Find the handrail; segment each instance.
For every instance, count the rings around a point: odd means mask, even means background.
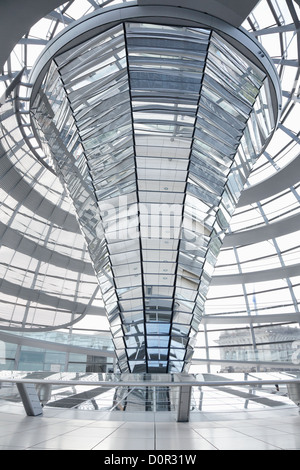
[[[263,385],[275,385],[277,389],[282,384],[289,385],[300,384],[300,378],[289,379],[249,380],[225,380],[213,381],[197,380],[192,376],[182,376],[172,377],[172,379],[176,378],[178,380],[166,381],[149,380],[141,381],[143,380],[134,381],[126,380],[122,381],[118,380],[95,381],[87,380],[60,380],[48,378],[42,379],[35,378],[31,379],[2,377],[0,375],[0,383],[3,382],[15,383],[17,387],[23,403],[24,408],[28,416],[40,416],[43,412],[42,404],[37,390],[35,386],[41,384],[47,387],[54,385],[70,386],[79,385],[97,387],[101,386],[105,388],[128,387],[136,388],[143,387],[179,387],[179,393],[177,411],[177,422],[185,422],[189,421],[189,417],[191,405],[191,391],[192,387],[221,387],[230,387],[240,385],[248,386]],[[299,406],[300,400],[296,389],[296,395],[291,394],[289,398]]]
[[[230,380],[208,381],[190,380],[174,381],[170,382],[166,381],[110,381],[68,380],[60,380],[48,378],[42,379],[4,378],[0,377],[0,383],[2,382],[32,384],[66,385],[101,386],[111,388],[124,386],[137,387],[150,387],[148,386],[157,387],[194,387],[192,386],[201,387],[205,386],[210,387],[227,386],[256,385],[270,385],[291,384],[300,383],[300,379],[279,379],[243,380]]]

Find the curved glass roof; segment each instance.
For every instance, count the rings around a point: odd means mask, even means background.
[[[194,358],[195,371],[227,369],[238,360],[240,369],[249,369],[251,365],[269,368],[281,367],[283,361],[290,360],[293,341],[299,337],[300,262],[299,257],[300,205],[299,166],[299,33],[300,10],[298,1],[280,0],[261,0],[243,23],[243,27],[260,41],[274,62],[281,80],[282,94],[282,109],[278,128],[272,140],[254,167],[234,214],[219,257],[206,303],[206,315],[200,327],[201,333]],[[1,281],[0,318],[1,330],[10,332],[50,330],[54,328],[80,333],[99,334],[108,328],[104,314],[103,303],[83,238],[81,234],[70,202],[41,149],[31,127],[27,94],[30,85],[28,78],[34,62],[51,39],[74,21],[98,9],[128,2],[114,1],[75,0],[63,4],[33,26],[15,47],[3,68],[0,80],[1,112],[1,207],[0,228],[1,238],[0,257]]]

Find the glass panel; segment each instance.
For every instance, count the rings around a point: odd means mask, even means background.
[[[127,23],[115,27],[64,53],[53,62],[36,100],[35,120],[47,152],[53,155],[57,170],[62,176],[72,198],[102,292],[116,347],[119,366],[125,371],[176,371],[185,369],[191,356],[194,337],[204,313],[204,304],[220,248],[237,200],[257,154],[272,127],[272,113],[266,109],[269,93],[264,74],[216,33],[206,29],[133,23]]]

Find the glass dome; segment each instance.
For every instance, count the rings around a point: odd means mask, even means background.
[[[42,148],[32,123],[27,92],[31,90],[30,73],[37,59],[50,42],[76,21],[97,11],[135,3],[130,1],[75,1],[63,4],[41,19],[22,37],[3,66],[0,82],[1,109],[1,234],[0,263],[1,271],[0,338],[5,344],[2,360],[3,368],[24,370],[29,369],[79,371],[113,368],[114,353],[104,309],[104,304],[91,262],[86,243],[78,227],[76,215],[68,196]],[[191,372],[288,370],[298,367],[300,274],[298,237],[300,228],[299,199],[299,33],[300,8],[297,1],[261,0],[243,20],[242,27],[260,42],[271,58],[280,78],[282,93],[281,113],[277,129],[272,139],[255,164],[233,215],[212,277],[190,370]],[[63,351],[57,350],[57,343],[63,346]]]

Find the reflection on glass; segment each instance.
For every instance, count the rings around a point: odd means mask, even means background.
[[[207,29],[128,23],[117,26],[62,54],[54,59],[34,104],[34,119],[46,152],[54,158],[57,172],[62,178],[73,201],[103,295],[120,369],[124,372],[177,372],[188,370],[196,334],[203,315],[205,299],[224,235],[246,179],[260,149],[272,130],[273,119],[266,75],[216,33]]]

